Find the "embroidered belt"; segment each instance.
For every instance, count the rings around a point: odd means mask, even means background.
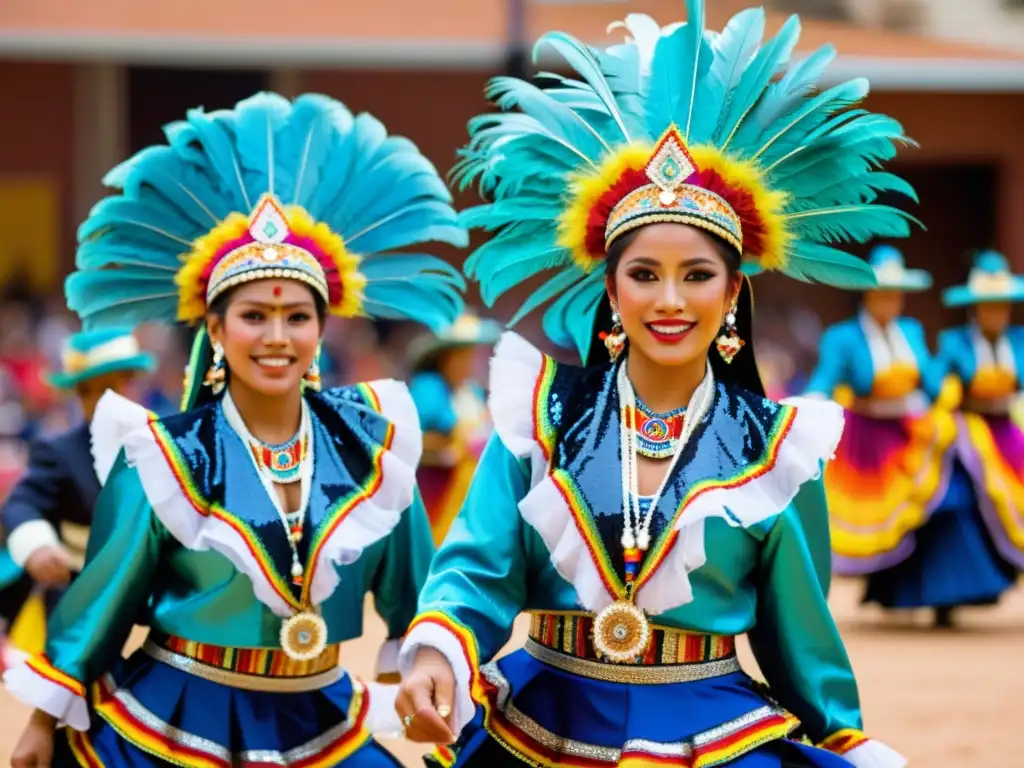
[[[608,682],[652,684],[695,681],[737,672],[741,669],[735,653],[735,637],[685,632],[666,627],[651,626],[651,640],[641,662],[634,664],[612,664],[601,660],[594,649],[592,641],[593,614],[565,614],[533,613],[529,638],[524,649],[534,658],[564,671]]]
[[[227,686],[247,690],[270,692],[307,692],[321,689],[340,679],[344,672],[340,665],[340,644],[328,645],[317,658],[306,661],[297,661],[290,658],[279,648],[234,648],[217,646],[151,632],[142,649],[149,656],[178,670]]]

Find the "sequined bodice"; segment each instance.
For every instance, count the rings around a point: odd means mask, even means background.
[[[624,528],[624,518],[621,509],[595,511],[595,524],[607,551],[614,565],[616,573],[621,576],[625,571],[624,552],[621,540]],[[656,542],[668,525],[668,520],[661,509],[655,511],[651,523],[650,533],[652,542]],[[651,497],[640,496],[640,506],[641,516],[646,515],[651,503]]]

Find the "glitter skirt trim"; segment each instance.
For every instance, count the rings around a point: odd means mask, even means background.
[[[79,765],[118,767],[161,765],[213,768],[268,764],[272,765],[335,766],[371,742],[366,720],[370,702],[368,692],[360,682],[344,673],[336,682],[312,693],[272,693],[248,691],[210,681],[171,667],[139,651],[100,678],[89,690],[91,728],[88,732],[66,731],[71,749]]]
[[[431,759],[442,766],[475,767],[473,756],[486,742],[497,742],[519,762],[540,768],[637,768],[656,765],[701,768],[730,764],[743,767],[743,758],[786,739],[785,748],[807,751],[807,765],[819,768],[849,768],[846,762],[834,754],[786,740],[799,724],[795,717],[764,697],[758,686],[741,671],[704,680],[656,685],[632,685],[587,679],[545,664],[522,650],[480,668],[485,701],[454,747],[438,749]],[[773,752],[755,765],[781,767]]]

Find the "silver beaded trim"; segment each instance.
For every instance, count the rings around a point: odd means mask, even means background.
[[[142,648],[143,652],[158,661],[178,670],[219,684],[244,690],[279,693],[300,693],[317,691],[339,680],[345,673],[343,668],[339,666],[313,675],[297,678],[276,678],[244,674],[208,665],[160,647],[147,638]]]
[[[583,659],[561,653],[528,639],[523,647],[526,652],[539,661],[560,670],[586,678],[607,682],[645,685],[690,682],[708,679],[741,671],[741,666],[736,656],[705,662],[648,666],[630,665],[621,665]]]
[[[122,705],[130,717],[172,744],[202,753],[227,765],[261,763],[270,766],[286,766],[315,757],[351,731],[363,725],[364,719],[354,719],[361,710],[365,693],[364,685],[352,677],[353,692],[346,720],[334,726],[312,740],[284,752],[273,750],[254,750],[232,753],[229,749],[218,743],[181,730],[163,721],[144,706],[129,692],[118,687],[112,676],[106,673],[99,683],[106,688],[108,694]],[[125,739],[139,748],[172,764],[186,768],[193,764],[180,761],[173,756],[157,753],[134,740],[101,712],[100,716]],[[365,741],[371,737],[367,732]]]
[[[329,302],[329,297],[326,279],[321,279],[300,268],[265,268],[261,267],[244,271],[232,276],[213,285],[207,294],[207,305],[211,304],[217,297],[233,287],[250,282],[267,279],[286,279],[302,282],[310,286],[322,297],[325,302]]]
[[[556,754],[589,759],[614,765],[620,761],[623,754],[640,753],[658,757],[688,759],[708,746],[770,718],[789,716],[786,712],[769,705],[757,708],[739,717],[697,734],[685,741],[673,742],[659,742],[643,739],[632,739],[625,742],[621,749],[591,744],[557,735],[544,727],[515,707],[511,696],[510,685],[496,664],[492,663],[481,667],[480,671],[490,684],[496,688],[495,704],[500,716],[538,744]],[[778,737],[776,733],[750,744],[744,753]],[[520,754],[515,748],[504,743],[488,722],[488,732],[516,755]]]

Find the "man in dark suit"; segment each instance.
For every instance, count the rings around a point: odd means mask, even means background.
[[[93,508],[101,488],[91,453],[90,422],[99,399],[109,389],[124,395],[139,372],[153,370],[156,358],[140,351],[137,341],[127,328],[78,333],[70,339],[63,356],[63,372],[50,377],[54,387],[77,394],[85,422],[64,433],[36,440],[31,444],[26,472],[12,490],[0,513],[8,550],[13,561],[26,571],[21,578],[0,591],[0,617],[12,623],[36,583],[46,589],[47,613],[51,610],[65,587],[82,567]]]

